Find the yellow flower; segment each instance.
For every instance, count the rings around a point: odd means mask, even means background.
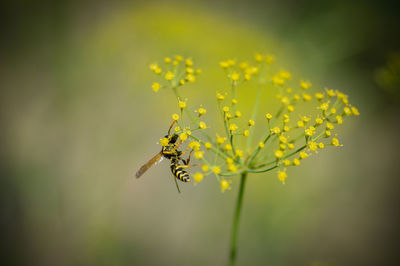
[[[206,149],[211,149],[212,148],[212,144],[210,142],[206,142],[204,145]]]
[[[338,124],[342,124],[343,123],[343,119],[342,116],[338,115],[337,117],[336,115],[336,121]]]
[[[289,115],[285,114],[283,116],[283,122],[285,123],[289,123],[290,122],[290,118]]]
[[[202,167],[202,171],[205,172],[209,171],[209,166],[204,164]]]
[[[220,167],[218,166],[214,166],[212,169],[212,170],[215,174],[219,174],[221,171]]]
[[[302,96],[304,101],[308,101],[312,100],[312,96],[309,94],[303,93]]]
[[[330,112],[331,114],[335,114],[336,112],[336,108],[331,108]]]
[[[230,187],[231,181],[232,183],[231,179],[230,181],[225,180],[227,179],[222,179],[220,182],[221,192],[225,192],[223,191],[228,190],[232,189]]]
[[[274,62],[275,61],[275,57],[272,55],[267,55],[266,57],[265,55],[265,60],[267,64],[270,64]]]
[[[175,113],[172,115],[172,119],[176,121],[179,120],[179,115]]]
[[[352,113],[350,108],[348,107],[344,107],[344,109],[343,110],[346,115],[351,115]]]
[[[287,71],[283,70],[280,70],[279,74],[283,79],[287,79],[287,80],[291,79],[291,73]]]
[[[178,61],[183,61],[184,58],[180,55],[175,55],[175,59]]]
[[[194,174],[194,179],[196,183],[198,183],[202,181],[204,177],[204,175],[202,173],[198,172]]]
[[[226,159],[227,164],[233,164],[233,159],[229,157]]]
[[[290,166],[291,165],[291,161],[287,159],[286,158],[283,162],[285,166]]]
[[[331,144],[335,146],[339,146],[340,144],[338,139],[337,138],[333,138]]]
[[[232,146],[230,144],[226,144],[224,148],[224,149],[228,151],[232,150]]]
[[[250,131],[248,130],[244,130],[243,135],[247,137],[250,135]]]
[[[314,135],[315,133],[315,129],[316,131],[315,127],[311,126],[309,128],[305,130],[305,134],[306,136],[310,136],[310,137]]]
[[[239,111],[236,111],[235,114],[236,117],[240,118],[242,115],[243,114]]]
[[[159,83],[158,82],[154,82],[152,85],[152,90],[155,92],[157,92],[161,87]]]
[[[237,170],[237,169],[236,165],[231,163],[232,164],[228,164],[228,171],[232,172],[236,172]]]
[[[322,149],[325,147],[324,143],[320,142],[319,144],[318,142],[318,146],[321,150]]]
[[[279,141],[282,143],[286,143],[287,142],[287,138],[282,135],[280,136],[279,137]]]
[[[326,91],[329,97],[334,97],[336,95],[334,91],[335,90],[329,90],[325,88]]]
[[[284,96],[286,97],[282,97],[281,99],[281,103],[285,105],[288,104],[289,104],[289,100],[288,97]]]
[[[274,156],[277,158],[281,158],[283,156],[283,152],[281,150],[277,150],[274,152]]]
[[[189,129],[187,132],[188,135],[191,135],[191,131]]]
[[[238,128],[238,126],[234,123],[233,123],[229,125],[229,130],[233,132],[237,130]]]
[[[185,141],[186,140],[188,136],[187,133],[181,133],[179,136],[179,138],[183,141]]]
[[[300,95],[296,94],[294,94],[293,98],[295,101],[299,101],[300,99]]]
[[[250,119],[248,122],[249,127],[250,126],[254,126],[255,124],[255,122],[254,121]]]
[[[300,87],[303,89],[308,89],[313,85],[308,81],[301,80],[300,83]]]
[[[312,141],[308,143],[308,146],[310,150],[315,151],[318,149],[318,144],[316,142]]]
[[[285,183],[285,179],[286,181],[287,175],[286,170],[282,171],[278,171],[278,178],[284,185]]]
[[[221,101],[224,100],[225,96],[219,93],[217,93],[216,96],[217,99]]]
[[[232,104],[234,105],[238,103],[238,100],[236,99],[232,99]]]
[[[322,93],[315,93],[315,98],[318,100],[322,100],[324,98],[324,94]]]
[[[234,81],[238,81],[240,77],[240,74],[235,71],[230,75],[230,76],[233,82]]]
[[[317,117],[315,121],[317,125],[321,125],[323,123],[323,119],[319,118],[318,119]]]
[[[301,152],[299,153],[300,159],[306,159],[309,155],[305,152]]]
[[[282,143],[279,145],[279,146],[282,151],[286,150],[286,145]]]
[[[259,148],[264,148],[265,146],[266,145],[262,142],[259,142]]]
[[[196,141],[192,141],[188,146],[194,150],[197,151],[199,150],[201,145],[200,144],[200,143]]]
[[[228,62],[227,61],[223,61],[219,63],[222,68],[224,68],[224,69],[229,67],[230,66]]]
[[[162,69],[158,67],[158,68],[154,70],[155,75],[156,74],[160,74],[162,71]]]
[[[165,137],[161,139],[160,138],[160,142],[161,146],[167,146],[169,143],[169,139]]]
[[[306,123],[310,121],[310,118],[306,116],[304,116],[301,118],[302,120],[303,121]]]
[[[186,69],[186,73],[191,74],[195,73],[194,72],[194,69],[190,67],[187,67]]]
[[[183,79],[182,79],[179,81],[180,85],[183,85],[187,82]]]
[[[151,63],[149,67],[151,71],[152,70],[154,73],[156,69],[157,70],[159,68],[158,64],[154,63],[152,65]]]
[[[334,125],[328,122],[326,124],[326,128],[330,130],[333,130],[334,129]]]
[[[271,114],[269,113],[268,113],[265,115],[268,120],[271,120],[273,118]]]
[[[205,123],[206,122],[201,121],[199,124],[199,128],[202,129],[206,129],[207,127]]]
[[[288,143],[288,148],[290,149],[294,149],[294,147],[295,147],[293,143]]]
[[[204,151],[196,151],[194,154],[195,158],[200,159],[202,159],[204,156]]]
[[[323,102],[320,106],[319,108],[324,111],[327,111],[329,107],[329,104],[325,102]]]
[[[185,60],[186,67],[187,66],[192,66],[193,65],[193,61],[192,60],[188,58],[188,59]]]
[[[180,109],[184,109],[186,106],[186,102],[182,101],[179,100],[178,105]]]
[[[205,111],[207,110],[201,107],[198,109],[198,111],[199,115],[203,115],[206,114],[207,111]]]
[[[222,108],[223,112],[229,112],[229,107],[227,106],[225,106]]]
[[[360,115],[360,114],[357,108],[353,106],[352,108],[351,106],[351,110],[353,114],[357,116]]]
[[[277,134],[281,133],[281,129],[278,127],[275,127],[271,128],[271,133],[273,134]]]
[[[297,127],[299,127],[300,128],[305,126],[303,121],[302,120],[298,120],[300,121],[297,121]]]
[[[245,69],[249,66],[248,62],[244,62],[246,61],[239,63],[239,68],[241,69]]]
[[[325,136],[327,137],[331,136],[331,132],[328,130],[325,131]]]
[[[165,75],[165,79],[168,80],[172,80],[174,78],[174,74],[172,72],[168,71]]]
[[[173,60],[169,57],[165,57],[164,60],[164,62],[168,64],[169,63]]]
[[[296,158],[294,159],[293,160],[293,165],[298,166],[300,165],[300,160]]]
[[[288,105],[287,108],[289,112],[293,112],[294,110],[294,106],[290,105]]]
[[[190,74],[189,73],[186,77],[187,80],[192,83],[195,82],[195,78],[196,79],[194,75]]]
[[[178,132],[182,129],[178,126],[176,126],[174,129],[175,132]]]
[[[258,53],[257,52],[254,56],[255,61],[258,62],[262,62],[264,58],[263,55],[262,55]]]
[[[280,85],[280,86],[284,84],[285,82],[285,80],[278,75],[274,75],[276,76],[273,76],[272,81],[272,83],[276,85]]]
[[[236,149],[235,154],[237,155],[235,156],[242,157],[243,157],[244,154],[242,150]]]
[[[220,137],[217,133],[217,139],[216,140],[218,144],[223,144],[225,142],[226,138],[222,137]]]

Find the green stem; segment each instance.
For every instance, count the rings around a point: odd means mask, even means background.
[[[234,217],[232,229],[231,237],[230,256],[229,265],[232,266],[235,264],[236,257],[237,251],[236,253],[237,247],[237,237],[239,225],[239,221],[241,210],[243,199],[245,184],[246,184],[247,172],[243,172],[241,175],[241,180],[239,190]]]

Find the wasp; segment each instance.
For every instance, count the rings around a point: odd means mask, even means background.
[[[180,193],[180,191],[177,180],[178,179],[183,182],[190,182],[191,180],[189,174],[185,169],[191,167],[199,165],[189,165],[190,159],[193,149],[191,150],[187,159],[183,159],[182,156],[188,151],[189,147],[187,148],[185,152],[178,150],[179,146],[183,143],[178,140],[178,135],[174,133],[175,134],[169,134],[175,122],[175,120],[171,125],[166,136],[165,136],[168,140],[168,144],[162,147],[161,151],[157,154],[139,169],[136,173],[136,178],[138,178],[144,174],[150,167],[161,162],[165,158],[170,160],[170,168],[173,175],[178,192]],[[183,165],[179,163],[182,161]]]

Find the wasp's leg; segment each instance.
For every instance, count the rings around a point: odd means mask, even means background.
[[[168,131],[168,135],[170,135],[170,132],[172,128],[176,121],[177,120],[174,120],[171,125]]]
[[[181,193],[181,191],[180,191],[178,183],[176,179],[177,179],[174,175],[174,179],[178,192]]]
[[[199,166],[203,166],[203,164],[196,164],[190,165],[186,164],[188,165],[179,165],[180,168],[187,168]]]
[[[182,160],[186,166],[187,165],[188,165],[190,161],[192,152],[193,152],[193,149],[192,149],[189,154],[188,158],[186,160],[182,159]],[[188,151],[186,151],[181,155],[183,155]]]

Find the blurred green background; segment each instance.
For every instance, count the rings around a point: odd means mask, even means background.
[[[169,126],[171,113],[176,111],[172,92],[161,91],[155,96],[150,87],[155,78],[148,68],[149,63],[174,54],[190,55],[204,71],[196,83],[187,87],[183,93],[195,107],[201,102],[212,112],[214,92],[226,85],[217,62],[229,58],[248,59],[256,52],[276,54],[278,66],[291,71],[296,78],[309,78],[316,87],[326,86],[344,91],[361,112],[361,116],[347,121],[339,131],[344,147],[321,152],[304,162],[300,168],[290,169],[286,186],[281,185],[273,173],[250,177],[247,185],[239,237],[238,265],[399,265],[398,245],[398,225],[399,175],[397,150],[399,133],[399,71],[386,59],[400,50],[399,10],[395,1],[331,2],[311,1],[157,1],[135,2],[113,1],[20,1],[1,2],[0,84],[1,88],[0,108],[1,130],[0,191],[1,265],[224,265],[227,261],[229,236],[238,183],[235,178],[232,190],[222,194],[214,178],[206,178],[199,186],[182,185],[183,193],[177,194],[166,161],[155,167],[139,180],[132,178],[132,173],[159,150],[157,142]],[[271,99],[265,97],[263,104],[269,106]],[[251,91],[244,101],[250,103]]]

